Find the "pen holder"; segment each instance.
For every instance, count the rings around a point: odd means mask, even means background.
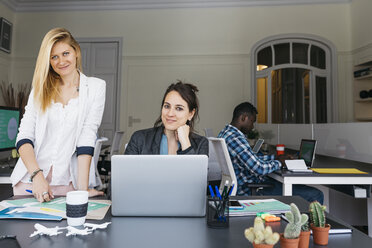
[[[222,200],[221,201],[218,197],[214,197],[212,198],[208,198],[207,201],[207,223],[208,227],[215,228],[227,228],[229,225],[229,198]]]

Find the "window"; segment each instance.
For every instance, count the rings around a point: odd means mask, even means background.
[[[252,95],[258,111],[257,121],[260,123],[324,123],[335,121],[334,101],[336,93],[334,89],[333,80],[334,67],[336,63],[332,61],[334,50],[333,45],[313,37],[306,38],[290,37],[281,37],[270,38],[256,44],[252,50],[253,58],[252,68],[254,81]]]

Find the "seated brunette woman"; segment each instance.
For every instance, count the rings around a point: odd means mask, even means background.
[[[199,107],[196,92],[198,92],[197,87],[191,84],[179,82],[170,85],[165,92],[162,102],[161,113],[159,117],[156,121],[153,128],[136,131],[132,136],[124,154],[175,154],[203,154],[208,155],[208,140],[203,136],[198,135],[193,132],[194,121],[198,116]]]

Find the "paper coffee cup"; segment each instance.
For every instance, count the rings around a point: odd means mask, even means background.
[[[89,197],[88,191],[71,191],[66,194],[66,210],[67,222],[69,226],[80,226],[84,224],[86,218],[88,206],[88,195]]]
[[[285,153],[285,145],[283,144],[277,144],[276,147],[277,156],[282,155]]]

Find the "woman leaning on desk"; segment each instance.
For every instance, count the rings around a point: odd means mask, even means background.
[[[32,83],[33,87],[20,126],[16,144],[20,157],[11,176],[14,195],[24,195],[32,189],[32,193],[40,202],[48,201],[56,195],[65,195],[68,191],[77,190],[89,190],[89,196],[101,195],[104,193],[92,189],[88,189],[89,171],[95,144],[97,130],[101,122],[105,100],[105,81],[100,79],[86,76],[81,72],[81,53],[79,45],[67,29],[60,28],[51,29],[45,36],[40,48],[36,64]]]
[[[132,136],[125,151],[125,154],[184,154],[203,154],[208,155],[208,140],[203,136],[198,135],[193,132],[194,122],[198,115],[199,108],[196,94],[198,91],[197,87],[191,84],[179,81],[170,85],[165,92],[162,102],[160,116],[156,121],[153,128],[136,131]]]

